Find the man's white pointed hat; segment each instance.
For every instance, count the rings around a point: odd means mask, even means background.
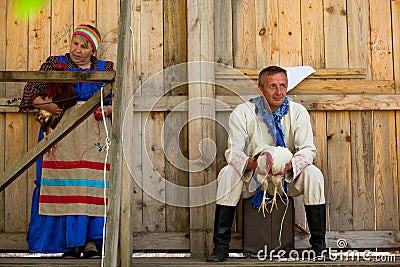
[[[315,69],[310,66],[296,66],[294,67],[285,67],[283,68],[287,71],[288,83],[288,91],[292,89],[307,77],[316,71]]]

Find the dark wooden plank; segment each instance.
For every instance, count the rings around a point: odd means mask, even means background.
[[[399,182],[397,174],[396,145],[396,137],[398,126],[398,122],[395,121],[395,112],[383,112],[379,111],[373,113],[373,130],[372,139],[374,146],[373,154],[374,156],[374,167],[373,174],[375,185],[374,198],[375,200],[376,218],[375,222],[376,230],[399,230],[399,201],[398,190]]]
[[[0,82],[58,82],[99,82],[103,81],[105,82],[113,80],[115,76],[115,72],[113,71],[91,72],[85,71],[80,72],[58,71],[52,71],[48,72],[42,71],[0,71]]]
[[[361,255],[359,260],[353,259],[345,260],[344,256],[342,261],[338,258],[336,261],[314,262],[306,260],[300,261],[294,261],[286,259],[276,259],[270,260],[269,258],[260,260],[256,258],[246,258],[238,256],[229,258],[226,262],[220,263],[205,262],[204,260],[190,258],[186,255],[162,255],[152,254],[144,256],[140,255],[133,258],[131,266],[151,267],[160,266],[172,266],[189,267],[196,266],[219,267],[223,266],[236,267],[270,266],[289,267],[293,266],[297,267],[320,266],[324,267],[337,266],[356,267],[365,266],[376,266],[377,262],[371,259],[387,259],[379,263],[379,266],[398,266],[399,258],[393,258],[394,254],[389,259],[389,256],[380,257],[371,256],[369,261],[363,260]],[[53,266],[74,267],[78,266],[83,267],[87,267],[100,266],[100,259],[63,259],[51,257],[46,258],[0,258],[0,266],[22,266],[26,267],[39,266]]]
[[[338,240],[346,240],[348,248],[360,248],[364,249],[371,248],[395,248],[400,247],[400,231],[327,231],[326,238],[327,246],[333,248],[337,248],[337,244]],[[175,232],[153,233],[143,232],[145,233],[134,233],[133,238],[133,248],[135,251],[154,250],[164,251],[169,250],[188,250],[190,244],[189,233],[181,232]],[[295,237],[295,249],[302,249],[310,247],[308,240],[310,236],[303,234],[297,234]],[[232,233],[231,249],[236,250],[242,249],[242,233]]]
[[[38,257],[34,255],[26,257],[16,258],[14,257],[0,258],[0,266],[28,267],[38,266],[45,267],[55,266],[72,267],[95,267],[100,266],[100,259],[62,259],[59,253],[58,255],[49,257]]]
[[[384,249],[395,249],[400,247],[400,231],[327,231],[326,236],[327,247],[337,249],[337,243],[339,239],[347,243],[347,248],[354,249],[371,249],[375,248]],[[189,251],[190,247],[190,237],[188,232],[152,232],[135,232],[132,237],[133,245],[133,252],[157,251],[161,252],[174,251]],[[22,252],[27,251],[26,233],[0,233],[0,250],[5,251],[18,251]],[[310,247],[308,240],[310,236],[305,234],[300,233],[295,235],[295,249],[304,249]],[[243,248],[242,243],[242,233],[233,233],[230,249],[239,251]]]
[[[370,111],[363,112],[356,111],[350,112],[351,146],[351,166],[352,198],[353,206],[358,208],[353,209],[353,224],[354,230],[375,230],[375,219],[376,213],[375,208],[374,171],[374,141],[373,122],[374,112]]]
[[[352,187],[351,164],[343,164],[351,162],[350,126],[349,113],[348,111],[342,111],[340,112],[331,112],[327,114],[327,153],[328,171],[327,176],[328,180],[325,186],[330,190],[330,192],[327,215],[329,218],[329,229],[334,230],[353,230],[353,220]]]
[[[140,266],[144,267],[155,266],[174,266],[187,267],[196,266],[219,267],[223,266],[226,267],[246,267],[261,266],[298,267],[320,266],[324,267],[333,266],[344,266],[349,267],[358,266],[356,267],[365,266],[375,266],[378,264],[370,259],[370,261],[360,260],[361,261],[353,260],[343,260],[319,262],[307,261],[309,260],[301,261],[294,261],[286,259],[279,259],[270,260],[269,258],[262,260],[256,258],[230,257],[227,261],[222,263],[216,262],[216,263],[201,261],[201,260],[186,258],[134,258],[132,262],[134,266]],[[398,266],[396,259],[392,259],[392,261],[379,263],[379,266]]]
[[[184,76],[184,73],[179,73],[175,71],[175,65],[187,62],[187,48],[186,35],[187,31],[186,27],[187,23],[186,18],[186,1],[168,0],[164,2],[164,36],[169,36],[170,38],[164,39],[164,68],[170,69],[164,75],[164,87],[167,94],[172,95],[187,94],[187,86],[181,86],[178,91],[171,88],[172,82],[180,76]],[[164,162],[165,166],[165,171],[166,185],[170,184],[187,187],[189,182],[188,177],[188,143],[188,131],[185,125],[187,121],[187,113],[179,112],[172,112],[165,114],[164,125],[164,152],[166,159]],[[165,199],[167,204],[165,208],[165,229],[167,232],[186,231],[189,229],[189,208],[173,205],[167,205],[170,203],[174,203],[180,195],[175,194],[174,190],[166,190],[165,195]]]

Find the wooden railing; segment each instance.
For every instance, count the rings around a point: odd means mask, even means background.
[[[59,123],[55,130],[49,135],[37,144],[17,161],[12,166],[8,167],[0,177],[0,191],[4,190],[6,186],[12,182],[25,171],[41,156],[53,145],[59,141],[76,127],[94,111],[100,104],[101,92],[98,92],[75,112],[72,116]],[[103,91],[103,96],[106,97],[110,96],[115,75],[115,71],[99,72],[63,72],[15,71],[0,71],[0,82],[105,82],[106,84]],[[2,105],[5,112],[15,111],[15,105],[8,110],[6,105]],[[7,99],[2,99],[1,103],[7,103]]]

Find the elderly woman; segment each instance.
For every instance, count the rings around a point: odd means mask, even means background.
[[[103,106],[103,112],[99,110],[89,117],[57,144],[51,150],[38,160],[36,166],[37,170],[35,183],[36,187],[33,194],[31,216],[27,239],[29,246],[29,251],[41,253],[63,253],[63,257],[80,257],[82,251],[85,258],[98,258],[102,255],[97,248],[102,244],[105,225],[104,213],[106,200],[103,193],[108,186],[104,173],[109,169],[109,164],[105,162],[106,132],[104,128],[103,116],[98,115],[104,113],[106,125],[110,126],[112,108],[110,99]],[[94,56],[99,46],[101,39],[99,31],[91,25],[79,25],[74,31],[71,39],[70,51],[63,56],[50,56],[41,67],[40,71],[52,71],[62,69],[70,71],[113,71],[113,62],[99,60]],[[77,104],[65,111],[56,103],[43,98],[42,93],[46,83],[27,83],[20,106],[20,111],[26,111],[37,108],[46,110],[56,115],[63,114],[63,119],[68,118],[78,107],[101,89],[103,83],[75,83],[73,88],[76,92]],[[42,128],[39,133],[39,141],[44,137]]]

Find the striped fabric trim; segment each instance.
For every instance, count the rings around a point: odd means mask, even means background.
[[[102,162],[84,161],[86,160],[74,161],[52,161],[44,160],[43,163],[42,167],[44,168],[55,169],[68,169],[83,168],[99,170],[104,170],[104,163]],[[110,165],[108,162],[106,165],[106,170],[109,171],[110,169]]]
[[[91,32],[85,29],[81,28],[76,28],[74,32],[74,35],[79,35],[83,36],[88,39],[88,40],[91,44],[93,48],[94,52],[96,52],[98,48],[99,44],[99,43],[95,35]]]
[[[42,178],[41,183],[42,186],[64,186],[68,187],[77,186],[93,187],[100,188],[104,188],[104,181],[99,180],[79,179],[58,179]],[[109,183],[110,182],[106,181],[105,185],[105,189],[109,187]]]
[[[108,187],[112,185],[107,182],[111,165],[105,162],[105,155],[104,151],[99,151],[95,145],[97,141],[106,139],[105,131],[92,115],[85,120],[68,135],[59,142],[52,148],[51,153],[43,154],[42,177],[40,188],[39,209],[39,215],[55,216],[74,215],[98,216],[103,217],[106,206],[104,204],[108,195]],[[66,110],[62,120],[67,119],[69,115],[74,113],[78,107],[76,106]],[[111,127],[111,120],[107,119],[107,127]]]
[[[40,195],[40,200],[38,200],[42,203],[54,203],[65,204],[78,203],[82,203],[96,205],[104,205],[104,204],[106,200],[106,204],[108,204],[108,199],[100,198],[102,197],[81,196],[58,196]]]
[[[84,25],[81,25],[77,27],[78,28],[76,29],[81,28],[85,29],[91,32],[95,37],[97,40],[99,44],[101,40],[100,41],[100,36],[98,36],[98,34],[92,29],[91,28]]]
[[[62,204],[58,203],[42,203],[39,207],[39,213],[41,214],[53,216],[68,215],[82,215],[82,211],[84,211],[84,214],[88,216],[104,217],[104,205],[83,204],[81,203],[66,203]]]
[[[96,197],[104,197],[105,190],[106,192],[106,198],[108,193],[108,188],[91,187],[69,186],[44,186],[39,189],[41,190],[40,191],[41,195],[64,196],[73,196],[78,195]]]

